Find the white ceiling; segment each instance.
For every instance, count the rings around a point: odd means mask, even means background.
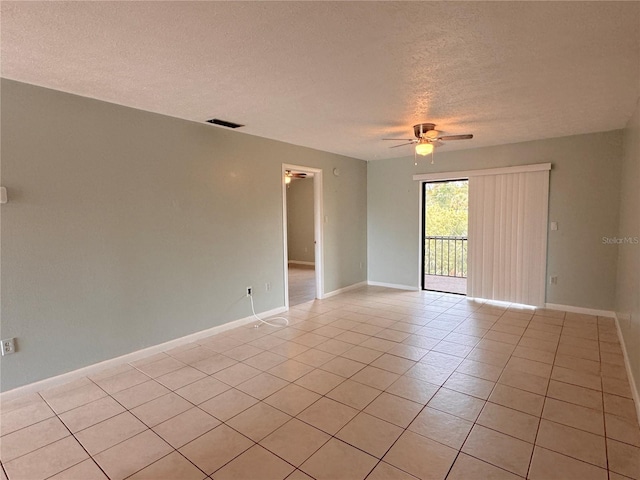
[[[2,77],[12,79],[198,122],[215,117],[247,125],[238,131],[368,160],[412,155],[411,146],[392,149],[381,138],[391,136],[410,138],[415,123],[430,122],[449,133],[474,133],[474,140],[450,142],[441,149],[469,148],[624,128],[640,94],[640,2],[320,2],[1,2],[1,39]]]

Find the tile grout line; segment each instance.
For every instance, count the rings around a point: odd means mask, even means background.
[[[473,423],[472,427],[462,443],[459,450],[455,460],[450,467],[449,471],[446,476],[448,476],[452,469],[457,459],[462,452],[462,449],[471,434],[471,432],[476,425],[479,425],[504,435],[509,435],[494,429],[490,427],[485,427],[477,422],[485,408],[487,403],[493,403],[489,399],[497,387],[499,383],[499,381],[507,367],[509,362],[513,357],[513,353],[517,347],[524,333],[520,335],[520,340],[514,349],[511,353],[504,367],[501,368],[501,372],[493,386],[484,404],[482,409],[478,415]],[[496,465],[474,456],[475,455],[467,454],[480,461],[493,465],[494,467],[499,468],[510,473],[514,473],[500,466]],[[498,323],[502,315],[494,323],[492,327],[497,323]],[[527,472],[530,466],[531,460],[530,459]],[[531,319],[527,323],[527,328],[530,323]],[[493,329],[490,327],[489,332]],[[486,335],[481,338],[485,338]],[[509,408],[508,406],[504,408]],[[525,330],[526,333],[526,327]],[[533,448],[532,451],[533,454]]]
[[[541,412],[538,420],[538,424],[533,442],[533,446],[528,468],[527,471],[526,478],[530,478],[529,477],[533,463],[533,457],[535,453],[536,448],[538,447],[537,442],[538,436],[540,431],[540,427],[542,423],[542,419],[544,414],[544,410],[546,406],[548,396],[547,396],[550,385],[552,374],[553,376],[553,367],[555,366],[555,362],[560,342],[564,328],[564,317],[562,318],[563,323],[561,327],[557,345],[554,351],[554,356],[550,376],[547,382],[547,386],[545,390],[545,393]]]
[[[69,433],[71,437],[76,441],[85,452],[91,460],[108,479],[109,477],[99,464],[76,437],[59,415],[47,401],[39,392],[38,394],[40,397],[51,409],[54,413],[59,422],[60,422]],[[78,465],[87,459],[85,459],[77,463],[72,465],[65,469],[50,476],[49,478],[65,471]],[[90,379],[88,380],[95,385]],[[105,392],[107,395],[109,394]]]

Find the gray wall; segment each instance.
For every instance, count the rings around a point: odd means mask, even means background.
[[[412,180],[414,174],[455,171],[551,162],[549,220],[559,222],[559,231],[549,232],[547,276],[558,275],[558,285],[547,285],[546,302],[556,304],[610,310],[614,308],[617,250],[602,243],[602,236],[614,236],[618,230],[619,189],[622,149],[622,130],[468,150],[446,152],[446,146],[436,150],[434,166],[429,164],[430,159],[419,159],[419,165],[414,167],[414,157],[369,162],[368,175],[368,242],[369,280],[386,283],[419,287],[419,264],[420,220],[419,215],[420,183]]]
[[[1,359],[3,391],[250,315],[244,287],[253,285],[258,312],[284,305],[284,277],[281,163],[301,164],[330,172],[338,166],[342,176],[324,175],[325,241],[325,293],[365,280],[367,271],[358,265],[366,260],[366,162],[247,135],[203,124],[185,121],[2,79],[1,116],[2,184],[8,188],[10,201],[2,207],[1,338],[18,337],[19,352]],[[265,281],[273,284],[270,293],[264,290]]]
[[[312,177],[303,179],[292,179],[292,182],[288,185],[286,193],[287,199],[287,226],[288,248],[288,260],[293,261],[314,263],[315,254],[314,249],[314,181]]]
[[[618,245],[618,258],[616,310],[636,386],[640,387],[640,244],[635,243],[623,243]],[[624,133],[624,154],[622,166],[622,176],[620,202],[620,226],[617,236],[621,238],[632,237],[632,242],[640,236],[640,101],[634,113],[627,126]]]

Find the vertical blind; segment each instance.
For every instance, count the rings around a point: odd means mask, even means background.
[[[504,301],[544,307],[545,293],[549,180],[549,163],[547,169],[510,173],[469,175],[469,211],[467,296]]]

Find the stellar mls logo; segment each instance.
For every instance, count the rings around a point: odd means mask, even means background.
[[[640,237],[628,237],[602,237],[602,244],[607,245],[618,245],[625,244],[636,245],[640,243]]]

